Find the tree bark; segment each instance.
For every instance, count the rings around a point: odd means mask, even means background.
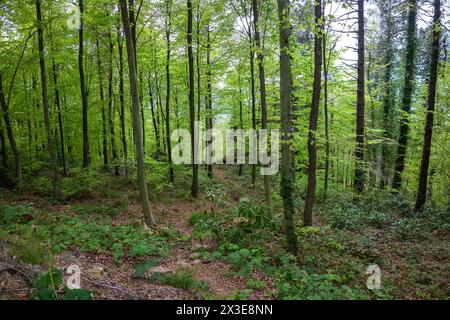
[[[5,169],[7,167],[8,161],[8,153],[6,147],[6,143],[3,130],[3,121],[1,116],[0,119],[0,143],[2,159],[2,165]]]
[[[294,218],[295,213],[294,202],[294,188],[295,172],[294,168],[293,153],[291,149],[292,143],[292,136],[293,129],[292,120],[291,97],[292,84],[291,77],[290,35],[289,8],[289,0],[278,0],[279,29],[280,61],[280,99],[281,121],[282,144],[281,155],[281,195],[283,200],[284,222],[287,241],[287,249],[292,255],[297,255],[297,239]]]
[[[0,72],[0,103],[2,110],[3,116],[5,123],[5,127],[8,138],[13,154],[15,162],[15,171],[16,187],[21,189],[22,185],[22,161],[20,152],[17,145],[9,113],[9,107],[7,104],[3,87],[3,82],[2,75]]]
[[[313,222],[312,216],[316,189],[317,151],[316,147],[317,145],[316,137],[317,133],[317,126],[321,91],[322,59],[322,46],[323,28],[321,20],[322,20],[322,9],[321,0],[315,1],[315,20],[314,63],[314,74],[313,93],[310,116],[310,120],[308,138],[308,153],[309,157],[308,170],[308,177],[307,192],[305,201],[304,218],[304,226],[311,226]]]
[[[400,119],[400,130],[398,143],[394,177],[393,182],[393,189],[400,190],[402,183],[402,176],[405,166],[405,159],[408,141],[409,127],[409,118],[411,111],[412,97],[414,89],[414,81],[416,69],[415,63],[416,55],[416,50],[417,8],[417,0],[408,0],[408,20],[406,53],[405,76],[403,90],[403,95]]]
[[[192,43],[193,23],[193,19],[192,0],[187,0],[188,19],[187,32],[188,59],[189,79],[189,102],[190,120],[191,134],[192,168],[193,172],[192,181],[191,194],[193,198],[198,198],[198,164],[196,164],[197,157],[196,152],[197,151],[195,147],[197,143],[195,135],[195,92],[194,81],[195,83],[194,74],[194,63]],[[168,150],[169,154],[172,150]]]
[[[104,170],[109,171],[109,166],[108,149],[107,145],[108,145],[107,122],[107,118],[106,111],[104,95],[103,80],[103,72],[101,60],[100,55],[100,49],[98,37],[96,42],[97,50],[97,62],[99,82],[99,94],[101,107],[102,121],[102,144],[103,152],[104,166]]]
[[[128,161],[128,150],[126,133],[125,112],[125,101],[124,94],[125,96],[124,87],[124,72],[123,49],[123,39],[121,39],[120,31],[120,27],[118,27],[117,32],[118,43],[119,63],[119,92],[120,114],[120,118],[121,136],[123,153],[124,163],[125,178],[128,179],[129,174]]]
[[[149,227],[153,227],[156,225],[151,210],[145,175],[145,166],[143,148],[143,142],[141,129],[140,112],[140,106],[137,73],[135,62],[134,49],[128,13],[127,2],[126,0],[121,0],[121,13],[127,47],[129,72],[130,78],[130,94],[132,98],[132,114],[134,131],[136,146],[136,158],[138,171],[137,174],[138,186],[140,193],[143,208],[144,220],[145,225]]]
[[[111,38],[111,33],[108,31],[109,50],[108,63],[108,103],[107,116],[109,125],[110,133],[110,139],[111,147],[113,155],[114,163],[114,171],[116,176],[120,176],[120,171],[117,147],[115,137],[115,126],[113,106],[113,66],[114,44]]]
[[[85,82],[84,65],[84,28],[83,21],[84,7],[83,0],[79,0],[79,8],[81,16],[80,20],[79,39],[79,48],[78,59],[80,79],[80,83],[82,102],[82,117],[83,139],[83,168],[89,168],[90,164],[89,136],[88,131],[88,102]]]
[[[356,122],[356,139],[355,162],[355,168],[354,187],[356,192],[361,193],[364,189],[364,183],[365,177],[364,166],[365,132],[365,76],[365,46],[364,13],[364,0],[358,0],[358,56],[357,71],[358,75],[357,80],[357,99]]]
[[[168,157],[169,171],[169,182],[174,183],[175,178],[172,160],[171,147],[170,117],[170,108],[171,86],[170,68],[171,50],[171,45],[170,41],[171,31],[171,22],[172,4],[172,0],[168,0],[166,10],[167,17],[166,18],[166,55],[166,100],[165,111],[166,113],[165,118],[166,140],[168,152],[167,153]]]
[[[41,78],[41,88],[43,104],[44,114],[44,119],[46,130],[48,149],[51,165],[51,170],[53,189],[53,195],[58,199],[61,195],[61,191],[60,180],[58,172],[56,152],[51,128],[50,120],[48,99],[47,82],[46,68],[44,54],[44,39],[42,22],[41,5],[41,0],[36,0],[36,9],[38,28],[38,39],[39,55],[39,59]]]
[[[67,176],[67,169],[65,149],[64,128],[63,124],[62,115],[61,101],[60,97],[58,81],[58,71],[54,58],[52,60],[53,75],[54,87],[55,99],[55,103],[57,107],[58,118],[59,134],[60,142],[61,158],[63,166],[63,176]]]
[[[206,130],[213,130],[213,121],[212,98],[212,73],[211,68],[212,70],[211,61],[211,35],[210,26],[208,23],[207,30],[207,72],[206,76],[207,78],[207,89],[206,110],[205,114],[206,124]],[[209,178],[213,178],[213,168],[212,164],[207,164],[207,174]],[[207,148],[211,148],[211,141],[206,141]],[[211,153],[211,150],[207,150],[208,158]],[[211,140],[209,136],[207,140]]]
[[[430,73],[428,83],[427,111],[425,128],[422,159],[419,179],[419,183],[417,195],[417,199],[415,207],[415,211],[418,212],[422,209],[426,202],[427,198],[427,193],[428,175],[431,151],[432,140],[434,119],[434,113],[436,102],[436,92],[439,58],[441,29],[442,27],[440,22],[441,14],[441,4],[440,0],[434,0],[434,12],[432,32],[432,42],[430,68]]]

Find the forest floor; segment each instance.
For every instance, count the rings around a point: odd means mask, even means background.
[[[81,269],[81,285],[95,299],[391,299],[448,299],[450,295],[449,223],[447,211],[433,221],[426,217],[405,218],[400,213],[407,204],[390,199],[388,204],[374,199],[355,201],[344,196],[338,200],[332,198],[317,207],[314,228],[297,228],[300,249],[298,257],[290,257],[283,250],[282,226],[262,225],[263,218],[257,214],[263,199],[262,186],[252,187],[247,177],[238,177],[233,169],[215,168],[215,177],[209,184],[200,200],[194,201],[189,197],[189,175],[184,173],[170,189],[165,188],[164,174],[153,177],[152,209],[158,224],[157,230],[148,230],[141,225],[141,209],[134,186],[104,173],[67,183],[69,189],[84,184],[86,189],[76,191],[63,201],[56,202],[46,197],[48,184],[34,182],[30,188],[19,193],[0,190],[0,236],[2,248],[0,255],[0,299],[28,299],[31,295],[40,297],[39,276],[55,268],[62,271],[62,278],[68,278],[67,267],[75,265]],[[381,268],[382,289],[377,290],[366,289],[367,267],[375,264]],[[279,201],[274,194],[274,215],[281,221],[281,209],[276,207]],[[54,298],[62,298],[64,286],[56,288]],[[241,204],[248,200],[252,202],[250,207]]]

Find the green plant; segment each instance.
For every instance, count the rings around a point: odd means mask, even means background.
[[[51,257],[50,250],[47,244],[41,239],[35,236],[25,236],[19,237],[10,237],[10,244],[8,250],[10,255],[18,258],[23,262],[35,265],[43,265],[50,262]]]
[[[215,213],[216,212],[218,208],[224,208],[226,205],[226,199],[227,197],[224,186],[219,184],[213,184],[215,185],[210,185],[206,188],[205,193],[205,199],[209,202],[210,206],[211,213]]]
[[[57,269],[51,269],[50,271],[40,274],[34,282],[33,288],[30,294],[30,299],[37,300],[35,299],[44,300],[57,300],[61,299],[68,300],[91,300],[91,293],[88,291],[80,289],[69,289],[64,286],[62,275],[61,271]]]

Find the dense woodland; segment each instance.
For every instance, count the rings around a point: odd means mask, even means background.
[[[450,166],[449,121],[450,114],[449,5],[445,0],[227,0],[75,0],[0,0],[0,241],[0,299],[398,299],[449,299]],[[194,162],[195,122],[200,122],[203,129],[277,129],[281,132],[280,151],[280,169],[275,176],[261,176],[259,164],[198,164]],[[175,128],[191,131],[191,165],[174,164],[172,150],[179,141],[171,139]],[[381,270],[381,288],[366,287],[367,269],[376,264]],[[66,280],[71,264],[81,267],[81,289],[67,287]]]

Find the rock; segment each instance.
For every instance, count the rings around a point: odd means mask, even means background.
[[[194,265],[198,265],[202,263],[203,262],[199,259],[195,259],[192,263]]]
[[[94,266],[94,267],[90,269],[85,271],[87,274],[96,278],[100,278],[105,275],[107,274],[106,271],[106,269],[102,266],[101,266],[97,265],[99,266]]]
[[[172,269],[163,267],[157,267],[153,268],[149,268],[148,271],[148,275],[151,276],[155,274],[169,274],[175,272]]]

